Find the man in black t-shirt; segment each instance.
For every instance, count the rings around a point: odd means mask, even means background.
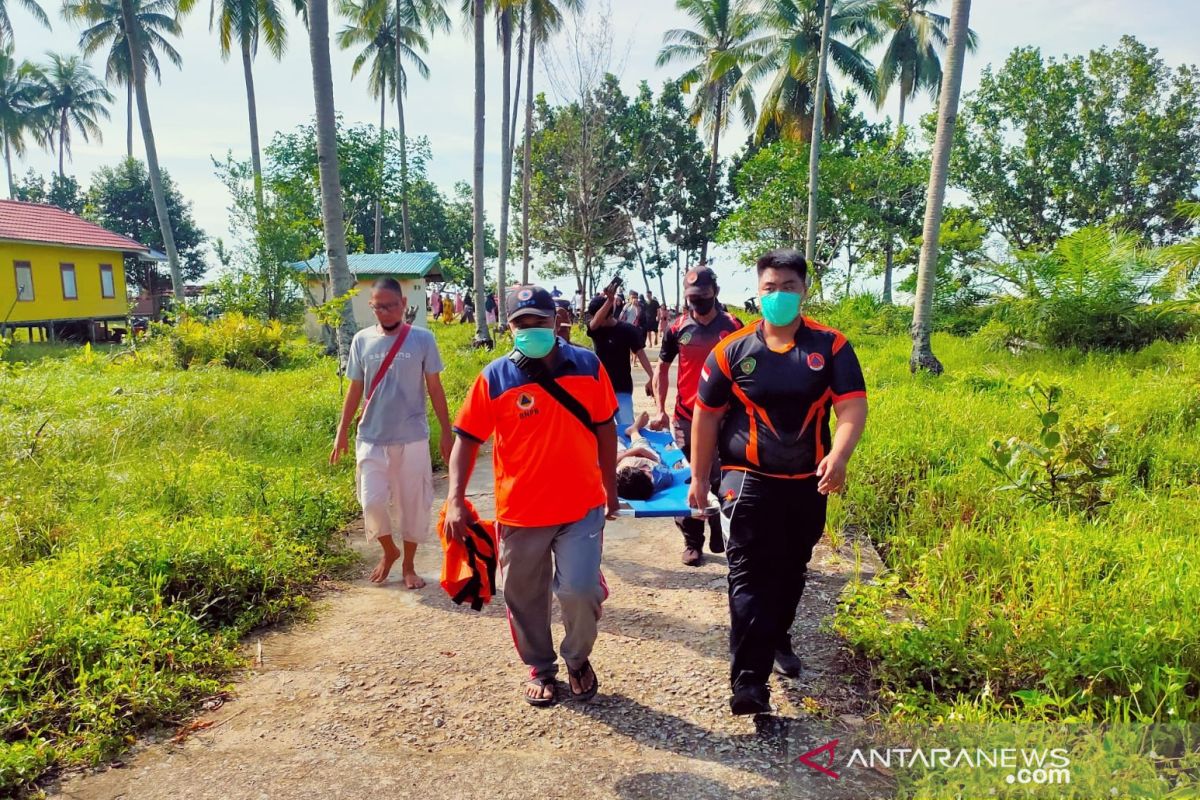
[[[661,306],[658,300],[653,296],[652,292],[647,291],[645,295],[645,300],[643,304],[643,320],[641,326],[646,333],[650,344],[655,345],[659,344],[658,332],[659,324],[658,320],[659,310]]]
[[[621,308],[615,301],[615,288],[609,286],[603,294],[593,298],[588,308],[589,317],[588,334],[593,340],[595,352],[608,374],[618,401],[617,430],[622,431],[633,424],[633,383],[631,365],[631,355],[635,355],[649,378],[647,385],[652,391],[654,377],[650,362],[644,351],[645,335],[638,328],[619,320]]]
[[[772,668],[790,677],[800,674],[801,664],[792,647],[790,631],[805,584],[807,565],[825,527],[827,495],[844,490],[848,463],[861,436],[867,415],[866,385],[858,360],[845,335],[799,314],[807,290],[807,264],[801,253],[786,249],[767,252],[757,263],[762,320],[721,340],[708,355],[699,379],[692,430],[691,464],[694,476],[708,476],[710,466],[718,457],[724,472],[719,495],[729,530],[726,546],[729,590],[732,710],[735,715],[770,712],[768,680]],[[700,509],[707,505],[708,487],[694,478],[689,491],[689,504]],[[830,433],[830,412],[838,418],[834,434]]]

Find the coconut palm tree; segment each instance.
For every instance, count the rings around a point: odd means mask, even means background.
[[[138,0],[118,0],[121,11],[121,25],[129,49],[136,102],[153,198],[169,266],[175,296],[181,303],[184,296],[183,278],[168,212],[165,193],[146,93],[146,78],[147,66],[151,59],[152,51],[150,40],[142,31],[137,19]],[[172,0],[176,19],[191,9],[195,0]],[[103,0],[82,0],[87,3],[99,3]],[[84,10],[89,16],[92,11]]]
[[[320,184],[322,219],[328,269],[335,299],[340,298],[352,291],[353,281],[348,266],[344,212],[340,182],[340,173],[337,155],[336,120],[329,42],[329,20],[327,0],[308,0],[305,10],[308,25],[310,58],[312,66],[319,180]],[[351,304],[343,303],[341,311],[341,320],[335,332],[340,365],[344,369],[349,353],[350,344],[356,331]]]
[[[13,154],[20,156],[25,152],[26,136],[30,133],[40,140],[44,135],[47,125],[47,108],[41,100],[37,68],[26,61],[18,61],[14,56],[13,47],[11,43],[0,46],[0,139],[3,143],[9,198],[15,197],[12,167]]]
[[[105,62],[105,78],[108,83],[126,87],[127,156],[133,158],[134,85],[128,44],[124,32],[121,6],[119,0],[67,0],[62,11],[64,18],[89,25],[80,34],[79,45],[84,56],[89,58],[107,47],[108,53]],[[140,37],[146,46],[145,55],[146,65],[157,81],[161,82],[160,54],[177,68],[183,66],[180,54],[166,37],[181,35],[173,0],[132,0],[135,20],[139,27]]]
[[[6,0],[0,0],[0,46],[12,43],[14,36]],[[35,0],[20,0],[20,4],[25,11],[46,28],[51,29],[50,21],[45,12]]]
[[[743,82],[750,86],[768,77],[771,81],[761,100],[755,135],[759,140],[773,131],[786,138],[810,141],[822,38],[822,25],[826,0],[769,0],[762,21],[766,33],[746,46],[759,57],[745,71]],[[873,14],[876,0],[828,0],[833,3],[829,25],[828,57],[836,68],[871,99],[875,98],[877,82],[874,67],[861,51],[876,38],[877,25]],[[823,121],[831,130],[836,128],[837,95],[827,74],[824,84]]]
[[[396,41],[402,44],[408,41],[408,31],[436,30],[449,31],[451,21],[442,4],[442,0],[396,0],[394,24]],[[401,215],[404,250],[411,251],[412,247],[409,214],[409,192],[406,125],[404,106],[407,84],[404,61],[409,59],[403,46],[395,50],[395,81],[398,91],[394,94],[397,103],[398,131],[400,143]],[[429,52],[426,45],[424,52]]]
[[[350,21],[339,33],[337,39],[339,47],[346,49],[359,45],[363,45],[352,65],[352,77],[357,76],[364,67],[368,67],[368,91],[380,99],[380,158],[386,160],[385,141],[386,102],[389,97],[396,98],[396,37],[395,12],[389,0],[343,0],[340,11]],[[401,38],[401,59],[408,62],[424,79],[429,77],[429,69],[419,53],[428,53],[428,42],[422,30],[402,23],[399,27]],[[374,252],[380,252],[382,245],[382,197],[376,199],[375,215]],[[407,72],[402,69],[400,75],[402,88],[407,89]],[[404,192],[402,187],[402,220],[404,215],[403,204]]]
[[[278,0],[211,0],[209,26],[217,28],[222,59],[227,60],[236,45],[241,55],[246,93],[256,205],[259,215],[263,205],[262,168],[257,119],[257,107],[253,75],[253,60],[257,54],[260,38],[265,41],[270,52],[276,59],[281,58],[286,47],[286,27]]]
[[[496,0],[497,25],[502,57],[501,166],[501,201],[498,244],[498,318],[503,319],[505,311],[504,304],[504,289],[507,282],[508,233],[511,193],[513,146],[515,123],[512,113],[515,104],[513,99],[512,60],[514,29],[523,19],[524,0]],[[517,88],[519,94],[521,66],[518,61],[518,72]]]
[[[531,158],[534,96],[533,85],[537,45],[546,43],[551,35],[562,27],[565,12],[579,12],[582,8],[584,0],[560,0],[556,6],[555,0],[527,0],[525,12],[526,18],[526,39],[527,43],[525,124],[523,154],[522,195],[522,236],[523,258],[522,283],[529,283],[530,248],[529,243],[529,213],[531,197]]]
[[[899,84],[899,100],[898,125],[903,125],[906,103],[923,90],[935,97],[942,80],[942,68],[939,53],[944,51],[948,42],[949,18],[930,9],[938,0],[881,0],[876,10],[882,37],[887,39],[887,46],[877,68],[878,89],[877,102],[882,105],[893,85]],[[975,52],[978,40],[975,31],[968,31],[967,50]]]
[[[815,264],[817,227],[820,148],[824,118],[824,114],[814,113],[811,118],[807,220],[805,257],[809,264]],[[830,47],[830,33],[833,5],[832,0],[825,0],[823,6],[815,97],[813,103],[814,109],[823,108],[828,87],[828,59]]]
[[[915,300],[912,327],[913,347],[910,362],[910,371],[925,370],[939,375],[944,367],[933,353],[931,347],[932,303],[938,253],[940,228],[950,154],[955,128],[965,53],[970,33],[968,25],[971,0],[953,0],[948,43],[946,70],[940,96],[937,130],[933,147]]]
[[[485,33],[486,25],[485,0],[471,0],[474,48],[474,137],[473,160],[473,240],[472,255],[474,279],[474,295],[476,307],[476,341],[490,341],[485,314],[483,310],[485,289],[484,274],[485,265],[483,195],[485,128]]]
[[[48,53],[49,62],[39,69],[38,80],[45,104],[54,117],[57,142],[59,175],[64,176],[64,159],[70,157],[72,130],[77,131],[86,143],[93,135],[98,141],[103,140],[98,119],[111,117],[107,106],[114,98],[80,56]]]
[[[755,36],[759,19],[746,0],[676,0],[676,6],[695,20],[697,30],[673,29],[664,33],[664,45],[657,58],[657,66],[662,67],[680,59],[691,63],[680,79],[683,92],[694,92],[691,108],[692,124],[707,126],[711,143],[708,182],[710,191],[714,191],[719,161],[719,138],[730,122],[730,106],[736,102],[746,125],[752,125],[756,115],[753,92],[749,85],[741,84],[743,68],[752,58],[747,46]],[[701,244],[700,261],[706,261],[708,241]]]

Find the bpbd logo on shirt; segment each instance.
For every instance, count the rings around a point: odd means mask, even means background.
[[[825,365],[825,358],[819,353],[814,352],[807,355],[807,363],[810,369],[814,371],[819,371],[823,369]]]
[[[516,404],[520,412],[519,418],[524,419],[529,417],[538,413],[538,411],[535,407],[535,398],[530,394],[526,392],[522,392],[517,396]]]

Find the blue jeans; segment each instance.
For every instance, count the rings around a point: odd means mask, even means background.
[[[621,435],[634,423],[633,400],[632,393],[616,393],[616,397],[618,402],[618,409],[616,417],[617,432]]]

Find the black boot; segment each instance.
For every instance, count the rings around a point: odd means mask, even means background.
[[[786,647],[782,647],[776,650],[774,656],[774,670],[778,673],[785,676],[794,678],[799,676],[802,670],[802,664],[801,660],[793,651],[789,642]]]
[[[730,702],[731,711],[735,715],[764,714],[771,711],[769,700],[770,693],[767,685],[750,685],[740,687],[734,690]]]

